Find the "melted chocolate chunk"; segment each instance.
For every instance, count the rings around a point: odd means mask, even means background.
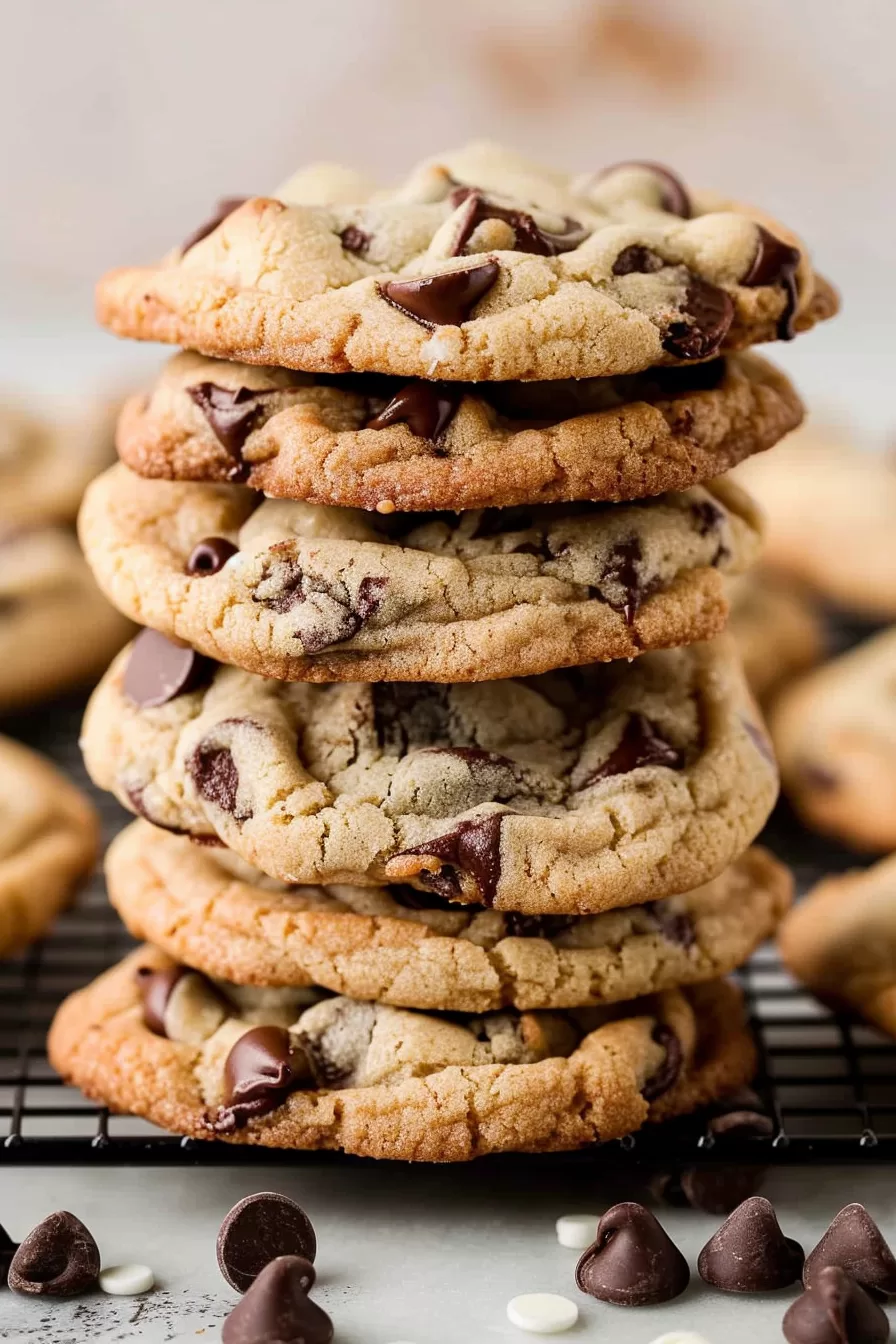
[[[247,479],[249,468],[242,458],[242,448],[264,410],[266,401],[277,395],[278,389],[259,391],[243,387],[233,390],[207,381],[184,389],[202,412],[218,440],[234,460],[234,465],[227,476],[236,482]]]
[[[306,607],[302,626],[294,632],[294,638],[301,640],[304,654],[314,654],[353,637],[381,606],[388,583],[384,576],[366,576],[361,580],[353,600],[342,585],[305,572],[297,560],[279,553],[283,544],[272,547],[263,578],[253,594],[253,601],[279,614],[284,614],[301,605]]]
[[[687,1262],[652,1213],[642,1205],[631,1201],[613,1206],[599,1220],[595,1243],[581,1256],[576,1269],[576,1282],[580,1290],[600,1300],[623,1306],[655,1305],[678,1297],[688,1285],[690,1276]]]
[[[589,236],[589,231],[574,220],[566,218],[563,232],[557,233],[541,229],[531,215],[519,209],[502,207],[492,202],[478,189],[470,186],[459,186],[449,196],[452,207],[465,206],[451,255],[456,256],[462,254],[473,232],[480,223],[489,219],[497,219],[507,223],[514,234],[513,250],[543,256],[552,256],[575,249]]]
[[[15,1292],[26,1295],[64,1297],[78,1295],[96,1286],[100,1268],[100,1254],[93,1236],[79,1219],[67,1211],[59,1211],[48,1216],[31,1231],[12,1256],[8,1274],[8,1286]]]
[[[154,970],[149,967],[139,967],[136,972],[136,979],[142,1002],[143,1020],[148,1029],[162,1038],[167,1036],[164,1019],[166,1008],[172,992],[177,984],[187,972],[187,967],[180,965],[176,965],[160,970]]]
[[[695,945],[695,931],[693,921],[686,913],[670,911],[664,902],[648,902],[642,908],[655,923],[664,938],[686,950]]]
[[[313,1265],[317,1247],[315,1232],[308,1216],[297,1203],[285,1195],[274,1192],[259,1192],[245,1197],[233,1207],[222,1222],[217,1239],[217,1258],[219,1267],[226,1282],[238,1292],[245,1293],[265,1267],[279,1256],[291,1256],[301,1259],[300,1280],[303,1291],[308,1292],[316,1279]]]
[[[573,927],[581,917],[574,915],[527,915],[517,912],[505,912],[505,936],[550,939]]]
[[[706,359],[718,353],[732,324],[735,311],[733,301],[725,291],[692,274],[689,279],[682,307],[683,317],[691,319],[670,323],[663,340],[663,348],[677,358],[699,360]]]
[[[757,251],[746,274],[739,283],[747,287],[757,287],[766,285],[781,284],[785,291],[785,306],[778,321],[777,334],[779,339],[790,340],[795,336],[794,320],[798,301],[796,274],[800,260],[800,253],[798,249],[783,242],[761,226],[757,224],[758,238]]]
[[[467,320],[472,310],[497,281],[501,267],[494,261],[490,260],[479,265],[434,276],[385,282],[380,288],[380,293],[386,301],[425,327],[433,328],[443,325],[459,326]]]
[[[641,713],[632,713],[629,718],[619,743],[604,762],[587,776],[580,789],[586,788],[603,779],[626,773],[641,767],[654,765],[676,770],[684,767],[684,751],[674,747],[663,738],[655,726]]]
[[[388,894],[401,907],[416,911],[424,911],[457,912],[457,905],[433,892],[421,890],[405,884],[396,884],[389,887]],[[468,912],[486,908],[467,905],[463,908]]]
[[[200,688],[211,680],[214,670],[213,662],[199,654],[187,644],[169,639],[155,630],[145,629],[134,640],[123,677],[123,692],[142,709],[161,706],[182,695]]]
[[[683,1053],[679,1039],[671,1028],[664,1024],[657,1024],[654,1028],[652,1035],[654,1042],[664,1048],[666,1052],[664,1062],[643,1086],[641,1095],[649,1103],[655,1101],[672,1087],[679,1077],[683,1061]]]
[[[642,583],[639,571],[642,555],[641,544],[636,537],[617,543],[611,551],[602,576],[602,583],[610,582],[621,587],[623,598],[614,600],[603,598],[611,608],[622,613],[629,628],[633,625],[635,616],[642,600],[647,593],[647,586]]]
[[[634,273],[653,273],[663,268],[665,263],[659,255],[644,245],[632,244],[622,250],[618,255],[612,269],[613,276],[622,276]]]
[[[691,513],[695,521],[696,530],[701,537],[705,537],[720,531],[726,517],[724,510],[711,500],[703,500],[691,505]],[[719,539],[716,551],[711,563],[716,566],[731,555],[723,540]]]
[[[896,1259],[876,1223],[861,1204],[853,1203],[840,1210],[806,1260],[803,1278],[806,1287],[813,1287],[823,1269],[833,1265],[843,1270],[875,1299],[882,1300],[896,1295]]]
[[[371,241],[371,236],[356,225],[348,225],[339,235],[343,249],[359,256],[365,256]]]
[[[784,1236],[771,1203],[760,1196],[753,1196],[738,1206],[701,1250],[698,1260],[698,1272],[705,1282],[726,1292],[750,1293],[775,1291],[799,1280],[803,1264],[803,1251],[799,1243]]]
[[[455,414],[463,393],[463,385],[412,380],[399,389],[382,411],[367,422],[365,428],[380,430],[397,423],[406,423],[414,436],[433,442],[437,441]]]
[[[500,849],[501,827],[505,814],[499,813],[460,822],[454,830],[407,850],[404,854],[432,856],[441,860],[443,866],[436,872],[421,871],[419,880],[448,899],[461,896],[463,890],[458,874],[465,874],[474,881],[483,906],[490,907],[494,902],[501,873]]]
[[[838,1267],[831,1266],[821,1271],[817,1281],[790,1306],[783,1319],[782,1330],[788,1344],[885,1344],[890,1338],[890,1326],[886,1315],[877,1302],[873,1301],[863,1289]]]
[[[224,1098],[214,1127],[221,1132],[228,1132],[244,1126],[251,1118],[268,1114],[282,1103],[291,1091],[299,1087],[304,1071],[305,1060],[302,1052],[293,1049],[288,1031],[280,1026],[266,1025],[252,1028],[237,1039],[226,1058],[224,1069]]]
[[[332,1319],[307,1296],[308,1262],[302,1257],[281,1255],[267,1264],[223,1323],[221,1334],[222,1344],[332,1344],[334,1333]]]
[[[238,552],[238,547],[226,538],[214,536],[202,539],[192,550],[187,563],[187,573],[196,576],[206,576],[219,572],[230,558]]]
[[[450,710],[449,687],[438,683],[424,683],[378,682],[371,685],[375,735],[380,747],[389,754],[404,755],[410,745],[423,746],[447,744],[451,730],[452,717]]]
[[[376,1019],[376,1009],[371,1003],[342,999],[333,1005],[334,1016],[326,1027],[315,1035],[300,1032],[299,1039],[315,1084],[318,1088],[334,1090],[353,1085],[359,1066],[363,1064],[371,1039]]]
[[[145,801],[146,785],[135,785],[124,786],[124,792],[134,812],[160,829],[176,835],[184,835],[188,833],[182,828],[167,824],[153,816]]]
[[[211,218],[194,231],[181,245],[181,256],[185,255],[191,248],[208,236],[232,213],[251,198],[243,196],[227,197],[220,199]]]
[[[245,821],[253,815],[251,809],[245,810],[238,807],[239,774],[230,749],[201,742],[193,752],[188,764],[189,773],[200,796],[234,817],[236,821]]]
[[[620,168],[635,167],[647,169],[658,179],[662,208],[669,213],[689,220],[692,216],[692,206],[686,189],[678,176],[662,164],[651,161],[624,161],[612,165],[601,172],[599,176],[601,179]]]

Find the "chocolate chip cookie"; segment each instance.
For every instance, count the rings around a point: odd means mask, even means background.
[[[410,1008],[484,1012],[506,1007],[526,1009],[568,1008],[614,1002],[724,975],[746,960],[758,944],[772,934],[791,901],[791,875],[763,849],[750,849],[715,879],[691,893],[595,916],[529,916],[452,903],[437,895],[399,884],[378,888],[345,885],[289,887],[266,878],[225,849],[203,847],[138,820],[116,838],[106,856],[109,896],[131,933],[212,978],[244,984],[294,986],[318,984],[338,994]]]
[[[67,902],[80,881],[92,869],[99,845],[99,822],[91,803],[82,793],[42,757],[6,737],[0,738],[0,956],[15,952],[41,936]]]
[[[267,500],[237,487],[138,480],[120,464],[91,485],[79,521],[82,545],[99,582],[118,609],[213,658],[284,680],[470,681],[532,675],[555,667],[634,656],[645,650],[709,638],[722,628],[727,612],[723,575],[745,569],[759,550],[759,521],[747,497],[724,481],[627,505],[572,504],[451,514],[379,514],[282,500]]]
[[[301,991],[241,991],[211,982],[146,946],[62,1004],[49,1034],[49,1056],[57,1071],[93,1098],[189,1137],[291,1149],[338,1149],[357,1155],[417,1161],[461,1161],[493,1152],[566,1150],[606,1141],[705,1104],[750,1079],[756,1060],[736,989],[721,980],[608,1008],[565,1013],[499,1013],[473,1017],[427,1015],[335,996],[304,1006]]]
[[[797,583],[763,564],[744,575],[730,579],[728,588],[731,605],[729,628],[743,660],[747,680],[754,694],[763,702],[786,683],[818,662],[823,656],[826,641],[825,624],[817,602]]]
[[[750,454],[766,449],[799,424],[802,406],[788,379],[763,360],[749,354],[624,377],[561,382],[452,384],[366,375],[327,377],[210,359],[184,351],[167,364],[150,395],[130,398],[119,422],[117,440],[122,461],[143,476],[182,480],[243,482],[271,496],[381,511],[462,510],[575,500],[618,501],[683,489],[721,474]]]
[[[213,663],[146,630],[112,666],[88,707],[82,743],[89,772],[99,787],[111,789],[128,809],[167,829],[219,839],[253,865],[285,882],[377,884],[404,882],[454,901],[532,914],[590,913],[678,894],[710,880],[736,859],[762,829],[777,792],[777,769],[732,643],[725,640],[647,655],[632,663],[597,664],[520,681],[448,685],[433,683],[282,683]]]
[[[894,672],[896,668],[896,629],[890,628],[788,687],[774,704],[770,719],[770,730],[781,767],[783,784],[789,798],[808,824],[862,850],[896,850],[896,700],[894,696]]]
[[[320,203],[320,182],[309,204],[305,181],[284,184],[274,196],[231,199],[158,265],[112,271],[98,284],[97,311],[100,322],[119,335],[173,343],[226,359],[327,373],[371,371],[409,378],[474,381],[588,378],[634,373],[653,366],[700,361],[765,340],[789,337],[836,312],[836,294],[812,270],[802,243],[774,220],[706,193],[691,192],[668,168],[629,162],[573,180],[533,167],[494,147],[474,146],[423,165],[400,188],[356,201]]]
[[[74,520],[87,483],[114,459],[114,427],[120,404],[110,398],[96,398],[81,404],[57,407],[54,413],[42,413],[8,397],[0,400],[0,508],[5,525],[19,527]]]
[[[781,955],[795,976],[809,986],[821,999],[839,1008],[855,1011],[890,1034],[896,1036],[896,856],[891,855],[866,870],[825,878],[794,909],[781,927],[779,941]]]

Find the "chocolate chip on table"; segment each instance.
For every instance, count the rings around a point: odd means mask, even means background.
[[[0,1289],[6,1286],[9,1268],[13,1257],[18,1249],[19,1243],[13,1241],[2,1225],[0,1225]]]
[[[249,469],[242,456],[242,449],[264,410],[266,401],[278,394],[278,389],[258,390],[242,387],[233,390],[208,381],[186,388],[186,392],[200,409],[219,442],[234,460],[234,465],[228,474],[230,480],[238,482],[246,479]]]
[[[631,1201],[614,1205],[599,1221],[595,1243],[580,1257],[576,1271],[576,1283],[581,1290],[600,1300],[623,1306],[645,1306],[666,1302],[680,1295],[688,1285],[690,1274],[687,1262],[652,1213],[642,1205]]]
[[[250,197],[239,196],[237,197],[227,197],[220,199],[211,218],[196,229],[181,245],[180,250],[182,257],[194,246],[212,233],[227,217],[247,201]]]
[[[444,325],[461,325],[469,316],[473,308],[492,287],[498,278],[500,267],[496,262],[490,260],[470,268],[452,271],[433,276],[386,282],[379,288],[383,298],[393,306],[423,325],[432,328]]]
[[[334,1332],[332,1322],[325,1312],[310,1299],[303,1285],[306,1275],[306,1261],[289,1255],[276,1258],[264,1267],[243,1297],[223,1323],[221,1336],[222,1344],[331,1344]]]
[[[840,1267],[873,1297],[883,1299],[896,1294],[896,1259],[877,1225],[863,1205],[853,1202],[839,1211],[817,1244],[806,1258],[803,1280],[806,1287],[812,1287],[822,1269],[832,1265]]]
[[[796,275],[800,260],[799,250],[777,238],[761,225],[757,225],[758,241],[756,253],[747,272],[739,283],[746,287],[753,287],[780,284],[785,288],[785,306],[779,319],[777,333],[779,339],[790,340],[795,336],[794,320],[798,299]]]
[[[8,1275],[9,1287],[15,1292],[28,1295],[73,1296],[95,1287],[100,1270],[100,1254],[95,1240],[81,1221],[68,1211],[59,1211],[48,1216],[30,1232],[12,1257]]]
[[[830,1266],[820,1271],[812,1287],[807,1289],[788,1309],[781,1324],[787,1344],[885,1344],[890,1338],[890,1324],[882,1308],[852,1279],[840,1267]]]
[[[265,1025],[252,1028],[237,1039],[227,1056],[224,1067],[224,1098],[213,1127],[220,1132],[228,1132],[243,1127],[251,1118],[265,1115],[276,1109],[301,1082],[306,1072],[306,1062],[303,1053],[294,1049],[288,1031],[279,1026]]]
[[[205,576],[219,572],[230,558],[238,552],[238,547],[226,538],[212,536],[200,540],[191,552],[186,567],[187,573],[196,576]]]
[[[663,339],[663,348],[678,358],[700,360],[708,359],[719,351],[734,319],[734,304],[729,294],[692,273],[688,282],[682,307],[683,319],[670,324]]]
[[[664,210],[685,219],[690,219],[692,215],[692,206],[686,188],[676,174],[663,165],[652,161],[624,161],[612,165],[599,173],[599,180],[620,169],[627,168],[642,168],[652,173],[657,179],[660,190],[660,200]]]
[[[463,393],[462,386],[415,379],[402,386],[383,409],[365,424],[366,429],[381,430],[396,423],[405,423],[414,436],[434,442],[440,437],[456,412]]]
[[[217,1239],[217,1259],[222,1275],[230,1286],[242,1294],[249,1288],[263,1268],[272,1260],[287,1255],[303,1262],[302,1276],[304,1291],[309,1291],[314,1282],[313,1264],[317,1248],[316,1236],[310,1220],[298,1204],[286,1196],[275,1192],[260,1192],[248,1196],[234,1206],[223,1221]]]
[[[179,981],[187,972],[187,968],[181,964],[157,970],[147,967],[139,967],[135,975],[142,1002],[144,1023],[151,1032],[163,1037],[167,1035],[164,1021],[165,1011],[172,992]]]
[[[213,663],[182,641],[174,641],[152,629],[143,629],[133,642],[123,677],[123,688],[126,695],[141,708],[158,707],[181,695],[200,688],[212,677]]]
[[[660,766],[678,771],[684,764],[684,752],[674,747],[663,738],[654,724],[641,713],[633,713],[629,717],[619,743],[603,763],[590,773],[579,788],[586,788],[601,780],[626,773],[643,766]]]
[[[654,1194],[672,1207],[689,1208],[720,1216],[729,1214],[746,1199],[758,1193],[761,1188],[768,1170],[766,1166],[747,1164],[729,1164],[708,1163],[686,1167],[675,1173],[660,1172],[649,1182]]]
[[[760,1196],[754,1196],[737,1207],[703,1248],[698,1256],[698,1270],[702,1279],[722,1291],[744,1293],[775,1291],[799,1280],[804,1258],[802,1247],[795,1241],[784,1236],[771,1203]]]

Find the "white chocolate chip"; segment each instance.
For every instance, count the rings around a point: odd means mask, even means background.
[[[132,1296],[144,1293],[152,1289],[155,1283],[153,1272],[148,1266],[139,1264],[112,1265],[99,1273],[99,1287],[109,1295]]]
[[[571,1328],[578,1321],[578,1308],[574,1302],[559,1295],[548,1293],[532,1293],[518,1296],[510,1300],[507,1305],[507,1316],[511,1323],[519,1328],[530,1332],[544,1334],[558,1333]]]
[[[572,1214],[559,1217],[556,1221],[556,1232],[559,1243],[565,1247],[573,1249],[586,1249],[595,1241],[599,1214]]]

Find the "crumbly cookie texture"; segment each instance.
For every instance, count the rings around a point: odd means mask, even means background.
[[[725,975],[746,960],[757,945],[772,934],[791,902],[792,882],[788,871],[761,848],[750,849],[714,880],[685,895],[594,916],[528,916],[451,903],[434,894],[399,885],[377,888],[345,885],[286,887],[267,878],[224,849],[205,848],[139,820],[119,834],[106,855],[109,896],[131,933],[212,978],[253,985],[319,986],[351,997],[409,1008],[483,1012],[511,1006],[522,1010],[578,1007],[613,1002]]]
[[[617,663],[553,673],[529,680],[470,684],[358,683],[319,686],[262,679],[232,668],[197,665],[189,650],[175,650],[174,681],[190,688],[161,704],[139,706],[132,697],[154,669],[156,635],[146,632],[112,667],[89,705],[82,742],[89,771],[98,786],[111,789],[127,808],[166,828],[219,839],[255,866],[287,883],[410,883],[456,901],[527,913],[592,913],[685,892],[718,875],[757,836],[778,792],[774,759],[733,647],[726,639]]]
[[[89,800],[45,759],[10,739],[0,738],[0,956],[15,952],[41,936],[95,863],[99,842],[99,820]]]
[[[893,690],[896,661],[896,629],[889,628],[858,647],[820,667],[786,689],[774,704],[769,726],[780,762],[785,792],[807,823],[862,850],[896,850],[896,707]]]
[[[851,1009],[890,1034],[896,1036],[896,856],[891,855],[869,868],[823,879],[793,910],[780,929],[779,944],[782,957],[794,975],[808,986],[823,1000],[841,1009]]]
[[[808,424],[762,460],[743,462],[734,475],[756,498],[767,519],[764,562],[805,585],[825,599],[868,618],[885,621],[896,618],[896,478],[893,460],[884,454],[861,450],[845,433]]]
[[[111,606],[97,588],[72,533],[63,527],[5,527],[0,517],[0,710],[7,711],[46,698],[74,686],[92,683],[133,632],[133,626]]]
[[[74,521],[87,483],[114,459],[114,431],[120,404],[110,398],[100,398],[75,406],[59,406],[53,414],[41,413],[18,401],[3,397],[0,401],[0,497],[3,521],[8,526],[20,527]]]
[[[372,513],[261,497],[235,487],[138,480],[121,464],[93,483],[81,513],[80,534],[89,563],[111,601],[134,620],[186,641],[207,656],[283,680],[469,681],[531,675],[556,667],[613,659],[710,637],[722,628],[727,612],[723,574],[742,571],[760,550],[759,520],[748,498],[724,481],[628,505],[570,504],[446,515]]]
[[[383,511],[460,510],[585,499],[618,501],[683,489],[721,474],[749,455],[768,448],[799,424],[803,408],[789,381],[763,359],[747,354],[682,368],[659,369],[625,377],[546,383],[447,384],[364,375],[330,378],[218,360],[183,351],[166,365],[150,394],[129,399],[116,432],[120,457],[135,471],[148,477],[205,481],[241,481],[271,496]]]
[[[292,990],[246,1013],[247,992],[214,985],[146,946],[62,1004],[49,1035],[49,1055],[56,1070],[92,1097],[190,1137],[295,1149],[338,1149],[357,1155],[415,1161],[462,1161],[493,1152],[569,1150],[631,1133],[646,1122],[688,1112],[747,1082],[754,1069],[754,1051],[736,989],[722,981],[670,992],[610,1009],[587,1009],[565,1014],[508,1012],[456,1020],[335,996],[301,1009]]]
[[[763,702],[796,676],[820,661],[824,654],[826,639],[825,624],[817,603],[802,586],[762,564],[741,576],[730,579],[728,589],[731,606],[729,628],[743,660],[747,680],[754,694]]]
[[[836,294],[813,273],[802,243],[774,220],[704,193],[691,193],[667,168],[632,163],[573,180],[531,166],[492,146],[472,146],[423,165],[399,188],[350,203],[320,201],[326,183],[298,176],[271,197],[224,201],[215,217],[158,266],[110,271],[96,291],[98,320],[119,335],[179,344],[217,357],[319,372],[371,371],[409,377],[472,381],[603,377],[696,360],[801,331],[836,312]]]

